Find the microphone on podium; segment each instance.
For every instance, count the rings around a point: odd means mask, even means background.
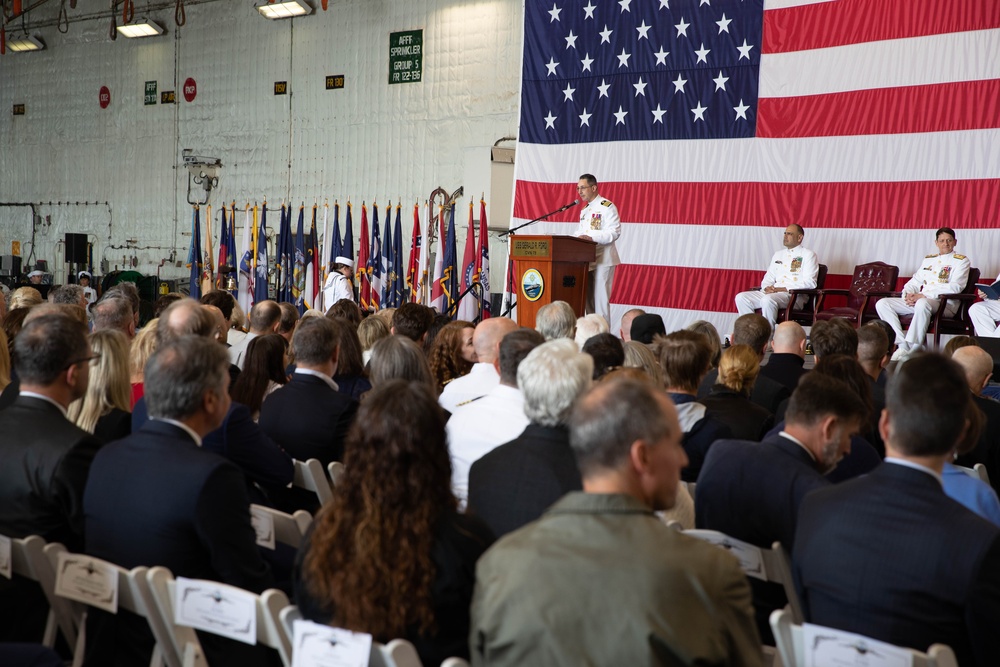
[[[562,212],[567,210],[572,207],[577,205],[581,202],[577,199],[570,203],[565,205],[559,209],[558,208],[558,212]]]

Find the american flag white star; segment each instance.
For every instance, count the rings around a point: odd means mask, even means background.
[[[678,77],[673,83],[675,87],[675,92],[685,93],[684,86],[688,81],[682,78],[682,74],[678,73]]]
[[[729,81],[730,77],[724,77],[721,69],[718,75],[713,81],[716,85],[715,91],[721,90],[725,91],[726,89],[725,83]]]
[[[581,61],[582,71],[591,71],[591,66],[594,60],[589,57],[589,51]]]
[[[737,49],[740,54],[740,60],[744,59],[742,58],[750,59],[750,51],[755,45],[748,45],[746,39],[744,38],[742,46],[738,46]]]
[[[723,32],[729,33],[729,25],[732,21],[732,19],[728,19],[725,13],[723,13],[721,20],[715,22],[719,27],[719,35]]]
[[[653,117],[653,124],[658,122],[662,124],[663,120],[661,119],[666,112],[666,110],[662,109],[660,104],[658,102],[656,109],[651,110]]]
[[[677,30],[677,37],[682,35],[687,36],[686,31],[690,24],[685,22],[684,16],[682,16],[679,23],[674,26]]]
[[[574,34],[571,30],[565,38],[566,44],[566,49],[572,48],[576,49],[576,41],[578,36]]]
[[[703,42],[699,49],[694,51],[698,57],[696,63],[705,62],[707,65],[707,56],[711,51],[710,49],[706,49]]]
[[[637,83],[632,85],[636,90],[635,97],[640,95],[645,96],[645,89],[648,84],[644,82],[641,75]]]
[[[553,115],[550,109],[548,116],[544,117],[546,124],[546,129],[550,128],[554,129],[554,122],[558,117]]]
[[[584,20],[589,19],[594,19],[594,11],[596,8],[596,6],[592,4],[592,0],[588,0],[588,5],[583,7],[585,14]]]
[[[666,66],[666,58],[670,52],[664,50],[662,45],[659,50],[653,54],[656,58],[656,65],[662,65]]]
[[[622,49],[622,53],[617,55],[619,62],[619,67],[628,67],[628,61],[632,54],[626,52],[624,46]]]
[[[707,112],[707,107],[702,107],[700,100],[697,106],[690,111],[694,114],[694,118],[693,122],[696,122],[701,119],[704,123],[704,114],[706,110]]]
[[[619,0],[618,3],[621,8],[621,14],[627,11],[630,12],[630,8],[629,6],[632,0]]]
[[[625,125],[625,117],[628,115],[629,111],[624,111],[622,106],[620,104],[618,112],[613,113],[616,119],[616,125],[620,124]]]
[[[568,82],[566,88],[562,91],[564,95],[564,101],[573,101],[573,95],[576,89],[572,88]]]
[[[550,16],[550,23],[561,20],[559,15],[563,9],[557,7],[554,2],[552,9],[547,12]]]
[[[638,34],[638,39],[648,39],[647,33],[648,33],[652,26],[647,26],[644,19],[641,25],[636,27]]]
[[[669,9],[669,0],[659,0],[660,4],[659,8],[657,9]]]
[[[746,113],[750,108],[749,106],[745,105],[742,98],[741,98],[738,106],[732,107],[736,113],[736,119],[744,118],[744,120],[748,120]]]
[[[613,31],[608,28],[605,23],[604,30],[598,33],[601,35],[601,44],[606,42],[610,45],[610,37]]]
[[[592,115],[591,113],[588,113],[586,108],[584,108],[583,113],[579,115],[580,120],[581,122],[580,126],[582,127],[586,124],[589,128],[589,120]]]
[[[550,57],[550,62],[544,65],[548,69],[547,76],[554,75],[556,74],[556,68],[559,64],[559,62],[554,61],[554,57]]]
[[[599,97],[608,97],[608,89],[610,88],[610,84],[606,83],[606,81],[602,78],[601,84],[597,87],[599,92]]]

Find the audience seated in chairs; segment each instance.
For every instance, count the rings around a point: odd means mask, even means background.
[[[519,328],[514,321],[505,317],[483,319],[475,328],[472,340],[476,361],[469,373],[450,381],[443,389],[439,397],[439,402],[446,411],[453,412],[460,405],[483,396],[497,386],[499,378],[495,365],[501,341],[506,334]]]
[[[790,392],[794,390],[800,378],[809,371],[804,368],[806,343],[806,333],[799,323],[791,321],[779,323],[775,328],[774,335],[771,341],[771,353],[766,364],[761,366],[760,376],[772,379],[786,387]]]
[[[252,419],[258,421],[263,403],[274,391],[288,383],[286,369],[289,365],[288,342],[284,337],[278,334],[266,334],[252,338],[247,346],[242,370],[230,388],[230,394],[233,400],[244,405],[250,410]]]
[[[486,526],[476,518],[456,513],[457,503],[450,490],[451,470],[445,434],[445,417],[428,386],[396,380],[377,385],[364,401],[345,448],[346,476],[335,489],[333,501],[320,513],[300,553],[296,569],[296,601],[305,619],[371,634],[382,643],[401,636],[414,643],[424,665],[438,665],[448,656],[469,656],[469,609],[473,590],[475,562],[494,539]]]
[[[427,352],[427,360],[439,394],[450,381],[468,374],[477,360],[473,344],[474,326],[469,322],[457,320],[444,326]]]
[[[748,345],[757,356],[758,367],[763,360],[772,332],[771,326],[760,314],[751,313],[741,316],[735,321],[732,336],[732,345]],[[790,396],[791,390],[781,383],[758,373],[749,396],[750,400],[773,414],[778,411],[778,406]],[[706,375],[699,387],[698,394],[699,398],[704,398],[718,381],[718,372],[712,369]]]
[[[437,395],[437,387],[422,349],[410,339],[402,336],[389,336],[378,341],[373,348],[369,365],[371,383],[374,389],[392,380],[397,379],[424,384]]]
[[[978,346],[966,346],[955,351],[952,358],[963,370],[974,404],[984,416],[981,436],[973,449],[957,458],[955,463],[970,468],[979,463],[984,464],[989,472],[994,489],[1000,487],[1000,403],[982,395],[982,391],[990,381],[993,373],[994,363],[990,354]]]
[[[338,387],[339,392],[356,400],[360,400],[361,396],[371,389],[371,384],[368,378],[360,342],[357,331],[357,326],[352,325],[350,320],[339,317],[332,317],[340,326],[340,343],[338,360],[337,373],[333,378]],[[357,306],[351,302],[347,302],[352,305]]]

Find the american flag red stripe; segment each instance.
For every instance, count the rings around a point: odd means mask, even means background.
[[[995,275],[1000,263],[1000,236],[994,232],[1000,198],[1000,24],[1000,3],[980,0],[832,0],[777,0],[764,6],[762,36],[743,42],[759,60],[759,95],[747,113],[755,123],[754,137],[642,139],[654,135],[632,134],[628,140],[579,141],[535,143],[522,139],[518,146],[512,226],[527,221],[572,199],[577,176],[587,171],[599,177],[601,194],[616,202],[625,226],[618,247],[624,265],[618,268],[612,300],[613,320],[633,305],[662,313],[670,331],[702,317],[725,331],[735,317],[732,295],[758,282],[772,253],[781,246],[780,229],[793,221],[807,228],[805,242],[830,269],[829,284],[845,284],[856,263],[880,260],[898,265],[902,276],[912,273],[923,256],[933,251],[933,230],[942,225],[956,228],[959,247],[985,275]],[[670,11],[682,12],[697,37],[690,43],[674,31],[677,16],[651,30],[659,35],[647,46],[687,57],[725,12],[729,18],[752,2],[692,2],[670,1]],[[533,136],[545,136],[568,123],[579,136],[583,110],[615,128],[616,118],[605,119],[592,97],[585,97],[588,109],[522,99],[522,126],[538,117]],[[625,122],[650,122],[649,110],[661,102],[676,119],[697,105],[718,121],[736,103],[721,96],[706,98],[702,87],[697,96],[647,89],[647,107],[633,105]],[[556,72],[579,97],[596,83],[578,72],[581,55],[559,40],[550,46],[525,43],[525,56],[559,63]],[[617,37],[631,35],[651,14],[619,11],[615,2],[598,4],[599,31],[606,21]],[[531,228],[534,233],[568,234],[578,208]],[[613,70],[612,90],[633,87],[648,70],[632,67]],[[647,41],[640,38],[598,47],[629,53],[642,64]],[[526,37],[534,39],[559,23],[543,15]],[[524,71],[536,80],[549,75],[535,63]],[[729,48],[725,41],[712,44],[712,58]],[[566,1],[559,22],[579,9]],[[716,64],[710,76],[737,76]]]

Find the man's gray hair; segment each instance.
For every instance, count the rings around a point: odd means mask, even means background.
[[[540,332],[547,341],[563,338],[574,339],[577,317],[571,306],[566,301],[555,301],[540,308],[536,316],[536,330]]]
[[[52,291],[50,295],[50,302],[56,304],[80,305],[84,295],[84,288],[76,284],[67,284],[59,287]]]
[[[590,387],[593,370],[593,360],[589,355],[579,352],[575,343],[569,339],[563,338],[547,342],[532,350],[520,364],[517,371],[517,383],[524,397],[524,410],[531,423],[551,427],[565,424],[577,398]]]
[[[185,335],[165,342],[152,355],[146,365],[144,375],[145,397],[149,416],[153,418],[182,420],[196,414],[202,406],[205,393],[210,391],[222,396],[227,390],[229,357],[225,347],[210,338],[192,335]]]
[[[291,346],[296,362],[305,365],[316,365],[323,364],[330,360],[339,345],[341,334],[341,325],[334,320],[326,317],[311,317],[300,321],[293,335]]]
[[[108,329],[118,330],[129,334],[129,328],[133,321],[133,310],[130,300],[123,296],[107,296],[92,307],[93,321],[93,330],[98,331]]]
[[[157,327],[156,334],[159,344],[182,336],[191,335],[214,338],[216,331],[216,321],[214,315],[197,301],[191,298],[185,297],[170,304],[161,314],[157,321]]]
[[[657,396],[658,390],[649,382],[627,377],[622,377],[598,383],[577,402],[569,420],[570,442],[583,478],[601,471],[619,469],[629,457],[632,444],[639,439],[651,443],[671,435],[671,425]]]

